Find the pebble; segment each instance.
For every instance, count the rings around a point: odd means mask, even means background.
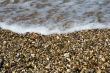
[[[99,57],[104,63],[105,59],[101,54]]]
[[[35,54],[31,54],[32,57],[35,57]]]
[[[69,53],[65,53],[64,56],[65,58],[69,57]]]
[[[69,70],[68,68],[67,71],[68,73],[71,72],[70,68]]]
[[[0,59],[0,68],[2,68],[4,62],[3,59]]]
[[[98,68],[97,73],[102,73],[100,68]]]
[[[50,68],[50,64],[48,64],[45,68],[49,69]]]
[[[8,42],[4,41],[3,40],[3,44],[6,44]]]

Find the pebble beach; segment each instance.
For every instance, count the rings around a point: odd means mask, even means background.
[[[110,73],[110,0],[0,0],[0,73]]]
[[[82,31],[65,34],[59,34],[43,35],[35,33],[29,33],[21,34],[15,33],[11,31],[2,29],[0,27],[0,73],[110,73],[110,29],[102,29],[84,30]]]

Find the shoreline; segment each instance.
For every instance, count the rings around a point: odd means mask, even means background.
[[[0,70],[1,68],[0,72],[5,73],[3,72],[14,73],[26,72],[33,73],[60,73],[58,72],[65,73],[103,73],[110,72],[110,33],[110,29],[102,29],[84,30],[82,31],[65,34],[61,34],[43,35],[35,33],[18,34],[7,30],[1,29],[0,30]]]

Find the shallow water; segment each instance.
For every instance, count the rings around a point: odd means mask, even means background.
[[[11,30],[18,33],[33,32],[40,33],[46,35],[56,33],[67,33],[77,31],[90,29],[94,29],[99,28],[99,29],[106,28],[110,29],[110,0],[73,0],[1,0],[0,3],[0,27],[2,28]]]

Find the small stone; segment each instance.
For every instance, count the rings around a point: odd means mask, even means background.
[[[46,59],[49,60],[48,56]]]
[[[101,58],[104,63],[105,59],[105,58],[103,57]]]
[[[71,70],[69,69],[67,69],[67,72],[71,72]]]
[[[32,57],[35,57],[35,54],[31,54]]]
[[[19,57],[20,55],[20,53],[18,53],[17,52],[16,57]]]
[[[35,44],[34,40],[32,43],[33,44]]]
[[[69,61],[71,61],[71,59],[69,58],[66,59]]]
[[[58,36],[55,37],[58,39],[60,39],[60,37]]]
[[[0,59],[0,69],[2,67],[4,62],[3,59]]]
[[[48,64],[45,68],[49,69],[50,68],[50,64]]]
[[[3,44],[6,44],[6,41],[3,41]]]
[[[3,66],[5,66],[5,68],[9,68],[9,64],[7,63]]]
[[[67,57],[65,58],[69,57],[69,53],[65,53],[64,56],[65,57]]]
[[[97,73],[102,73],[100,68],[98,68]]]
[[[101,54],[99,57],[104,63],[105,59]]]
[[[70,68],[71,67],[70,64],[66,64],[68,65],[66,66]]]
[[[14,71],[12,71],[12,73],[17,73]]]

